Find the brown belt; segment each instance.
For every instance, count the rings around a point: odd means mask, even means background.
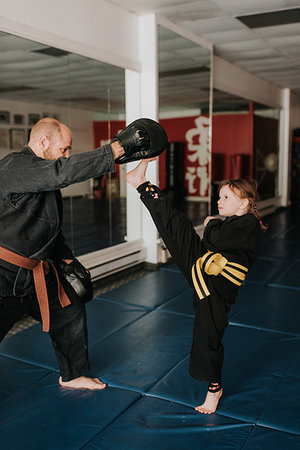
[[[46,261],[36,260],[24,257],[8,250],[0,246],[0,258],[10,263],[26,269],[32,270],[34,279],[35,289],[39,305],[43,327],[43,331],[49,332],[50,322],[49,304],[45,276],[48,273],[50,265],[55,273],[58,286],[58,297],[62,307],[68,306],[71,302],[67,296],[59,279],[57,271],[54,265]]]

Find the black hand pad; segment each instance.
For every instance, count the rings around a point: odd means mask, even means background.
[[[133,122],[115,136],[115,139],[111,142],[118,141],[126,153],[114,161],[119,164],[122,164],[142,159],[145,159],[157,156],[163,152],[168,142],[167,135],[163,127],[156,121],[146,118],[141,118]]]
[[[60,279],[67,295],[71,301],[74,295],[82,301],[87,302],[93,298],[93,291],[90,272],[75,258],[69,265],[63,261],[56,262],[55,265]]]

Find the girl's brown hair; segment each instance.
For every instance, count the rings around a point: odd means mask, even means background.
[[[242,199],[247,198],[249,201],[249,212],[255,216],[258,220],[260,224],[261,229],[266,232],[268,226],[262,222],[262,219],[256,205],[258,195],[257,190],[257,183],[255,180],[245,179],[231,179],[229,180],[225,180],[219,185],[218,192],[223,186],[228,185],[231,190]]]

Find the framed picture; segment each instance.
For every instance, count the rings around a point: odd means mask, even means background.
[[[49,118],[53,118],[57,120],[59,120],[59,115],[55,113],[49,113],[45,112],[43,113],[42,114],[42,118],[49,117]]]
[[[14,114],[13,117],[13,123],[16,125],[23,125],[24,123],[24,115],[20,114]]]
[[[40,114],[36,113],[29,113],[28,116],[28,123],[29,125],[33,125],[37,123],[40,119]]]
[[[0,111],[0,123],[4,123],[9,124],[10,122],[10,112],[8,111]]]
[[[23,129],[11,129],[10,132],[10,144],[11,149],[15,149],[18,150],[22,148],[25,144],[25,130]]]
[[[11,148],[10,147],[10,137],[9,130],[7,129],[0,129],[0,148],[7,149]]]

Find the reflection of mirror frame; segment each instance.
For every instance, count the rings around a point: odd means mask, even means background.
[[[158,16],[157,19],[157,25],[177,35],[185,40],[197,45],[200,48],[205,48],[208,52],[210,63],[210,71],[208,87],[209,91],[208,100],[208,106],[207,110],[208,116],[208,133],[207,137],[208,141],[208,173],[209,177],[208,184],[208,194],[201,200],[201,197],[197,196],[197,201],[204,201],[207,202],[210,210],[211,193],[211,128],[212,120],[211,121],[212,114],[212,72],[211,68],[212,52],[212,45],[208,43],[192,33],[187,32],[179,27],[163,18]],[[172,67],[161,75],[165,76],[168,72],[169,77],[176,75],[184,79],[185,73],[188,75],[194,73],[197,77],[196,71],[200,75],[200,67],[202,63],[199,61],[199,65],[193,69],[192,66],[187,70],[184,69],[180,70],[177,69],[172,72]],[[198,136],[205,136],[205,129],[201,132],[201,124],[197,125],[196,123],[191,127],[195,127],[195,132],[199,129],[197,132],[202,133]],[[167,123],[162,119],[167,115],[161,112],[160,119],[163,126],[167,127]],[[178,110],[182,111],[184,117],[184,108],[181,106]],[[196,200],[196,197],[187,197],[191,200]],[[177,65],[171,64],[174,68]],[[196,116],[200,113],[195,112]],[[189,145],[187,140],[186,146]],[[194,142],[191,148],[194,147]],[[177,107],[177,103],[175,107]],[[190,132],[192,132],[191,128]]]
[[[290,94],[289,89],[282,89],[262,79],[213,54],[213,88],[231,95],[240,97],[246,100],[262,104],[270,108],[279,111],[279,135],[278,180],[277,184],[278,188],[275,197],[270,198],[260,202],[260,209],[265,215],[274,212],[278,206],[288,206],[289,196],[289,182],[290,158],[289,154],[290,142]]]
[[[278,195],[278,159],[280,114],[279,110],[238,96],[215,89],[214,93],[213,116],[213,133],[212,164],[213,173],[212,182],[215,192],[221,179],[228,178],[254,178],[258,183],[258,191],[261,201],[270,203],[270,207],[274,210],[274,200]],[[224,134],[228,140],[228,145],[224,147]],[[223,170],[219,170],[222,164]],[[274,165],[276,159],[276,168]]]

